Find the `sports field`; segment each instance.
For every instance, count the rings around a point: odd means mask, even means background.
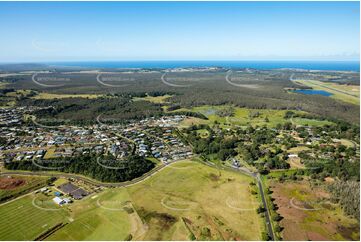
[[[0,206],[0,215],[2,219],[6,218],[0,225],[0,240],[32,240],[49,229],[60,223],[66,223],[66,225],[49,236],[46,240],[126,240],[132,238],[136,240],[187,240],[191,239],[204,240],[259,240],[264,227],[263,221],[256,211],[260,203],[257,196],[251,194],[251,190],[256,189],[249,184],[254,179],[241,174],[209,167],[194,161],[186,160],[172,164],[145,180],[129,187],[123,188],[109,188],[99,193],[94,193],[81,200],[68,205],[58,206],[51,200],[54,196],[53,191],[47,194],[31,194]]]
[[[38,236],[59,223],[67,222],[67,212],[62,209],[57,209],[55,203],[47,201],[43,202],[36,196],[31,194],[6,204],[0,205],[0,216],[1,220],[0,227],[0,240],[33,240]]]

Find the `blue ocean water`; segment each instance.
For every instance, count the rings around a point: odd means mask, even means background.
[[[323,90],[306,89],[301,89],[297,90],[292,91],[294,92],[303,94],[312,95],[317,95],[328,96],[326,97],[333,95],[333,94]]]
[[[351,71],[360,72],[360,61],[85,61],[76,62],[57,62],[45,63],[47,64],[57,66],[82,67],[97,68],[171,68],[194,67],[214,67],[237,68],[273,69],[288,68],[311,70],[324,70],[347,71]]]

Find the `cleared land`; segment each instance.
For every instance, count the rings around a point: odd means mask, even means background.
[[[342,210],[338,204],[334,204],[330,202],[329,195],[322,187],[312,187],[308,181],[287,181],[283,183],[273,180],[269,182],[273,192],[272,196],[275,200],[275,202],[279,208],[278,212],[283,218],[279,224],[283,227],[282,236],[284,240],[359,240],[359,225],[356,220],[345,216]]]
[[[333,94],[331,97],[345,102],[357,105],[360,105],[360,86],[352,85],[343,85],[335,83],[328,82],[324,82],[309,80],[297,80],[296,83],[300,83],[307,86],[311,87],[315,89],[322,90],[329,92]]]
[[[191,239],[226,240],[236,239],[243,240],[259,240],[263,229],[263,221],[256,211],[259,205],[258,199],[250,193],[250,183],[252,178],[231,172],[222,171],[197,163],[189,161],[183,161],[171,165],[143,182],[126,188],[118,188],[108,189],[101,193],[69,206],[74,221],[61,229],[48,238],[49,240],[86,239],[90,240],[97,239],[107,240],[132,238],[136,240],[187,240]]]
[[[47,93],[41,92],[31,98],[36,99],[55,99],[72,98],[85,98],[94,99],[102,96],[103,95],[93,94],[59,94]]]
[[[4,201],[17,197],[26,193],[33,190],[46,185],[47,177],[40,177],[18,176],[12,176],[10,177],[6,176],[2,176],[4,177],[0,177],[0,201]]]
[[[0,239],[5,240],[31,240],[58,224],[62,223],[67,224],[49,236],[46,240],[124,240],[132,238],[136,240],[186,240],[190,239],[227,240],[259,240],[264,227],[262,218],[255,212],[260,204],[258,198],[250,192],[255,189],[250,186],[252,178],[236,173],[216,169],[191,161],[187,160],[173,164],[146,180],[142,182],[126,188],[111,188],[97,194],[92,194],[82,200],[60,207],[52,201],[54,188],[48,195],[42,194],[30,194],[4,205],[0,206],[0,217],[6,218],[6,222],[0,224]],[[59,183],[65,182],[59,179]]]
[[[141,218],[148,224],[149,229],[142,239],[149,240],[180,240],[185,239],[228,240],[236,239],[243,240],[259,240],[262,228],[262,221],[255,211],[259,204],[256,197],[250,193],[249,184],[252,178],[229,172],[221,171],[193,162],[186,161],[172,165],[141,184],[127,188],[133,204]]]
[[[172,95],[154,96],[156,97],[150,96],[149,95],[145,97],[136,97],[132,99],[135,101],[148,101],[154,103],[160,104],[163,103],[167,103],[167,99],[172,97]]]
[[[201,113],[206,116],[209,120],[203,120],[195,118],[190,118],[186,119],[180,123],[180,127],[185,127],[194,124],[200,124],[204,123],[213,124],[218,121],[222,128],[232,128],[232,126],[247,126],[249,125],[256,126],[256,125],[261,126],[266,125],[270,127],[274,127],[278,124],[283,124],[287,122],[292,122],[297,125],[305,125],[322,126],[328,124],[333,124],[330,122],[325,120],[321,120],[302,118],[284,119],[285,113],[288,111],[284,110],[260,109],[254,109],[242,108],[234,107],[234,115],[227,117],[221,117],[216,113],[225,109],[230,108],[230,106],[210,106],[207,105],[203,106],[195,107],[188,109],[183,108],[175,111],[188,111],[197,112]],[[296,113],[306,113],[299,111],[293,111]]]

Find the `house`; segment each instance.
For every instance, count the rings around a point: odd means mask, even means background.
[[[296,154],[288,154],[288,158],[297,158],[299,156]]]

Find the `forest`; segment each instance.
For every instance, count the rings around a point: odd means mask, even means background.
[[[339,119],[358,124],[359,120],[359,106],[319,95],[307,95],[287,92],[287,88],[304,88],[289,80],[294,71],[288,70],[254,70],[234,69],[230,84],[225,79],[227,70],[220,68],[214,71],[173,72],[167,75],[167,84],[161,81],[162,70],[154,70],[150,72],[135,71],[131,73],[115,72],[116,77],[124,79],[125,87],[110,87],[102,85],[96,81],[96,74],[64,74],[58,71],[51,74],[53,76],[66,77],[72,80],[58,87],[43,87],[35,84],[28,75],[9,80],[8,88],[21,89],[31,89],[44,92],[63,94],[101,94],[120,95],[132,93],[134,95],[148,93],[168,93],[173,95],[168,101],[174,107],[190,107],[202,105],[215,105],[232,104],[239,107],[262,109],[303,110],[319,117]],[[341,74],[351,83],[356,84],[359,74]],[[184,85],[184,87],[168,85],[173,84]],[[297,75],[308,74],[301,72],[297,72]],[[114,81],[107,84],[118,84]],[[331,74],[338,75],[338,73],[328,73]],[[154,111],[155,107],[149,107]]]
[[[141,176],[155,167],[155,164],[149,160],[139,156],[129,156],[126,161],[117,161],[109,157],[103,157],[99,160],[97,156],[93,155],[85,155],[83,156],[79,156],[66,158],[66,160],[56,159],[37,161],[26,160],[15,162],[6,163],[4,168],[11,170],[23,170],[38,171],[42,170],[49,171],[56,171],[68,173],[80,174],[104,182],[119,182],[128,181]]]

